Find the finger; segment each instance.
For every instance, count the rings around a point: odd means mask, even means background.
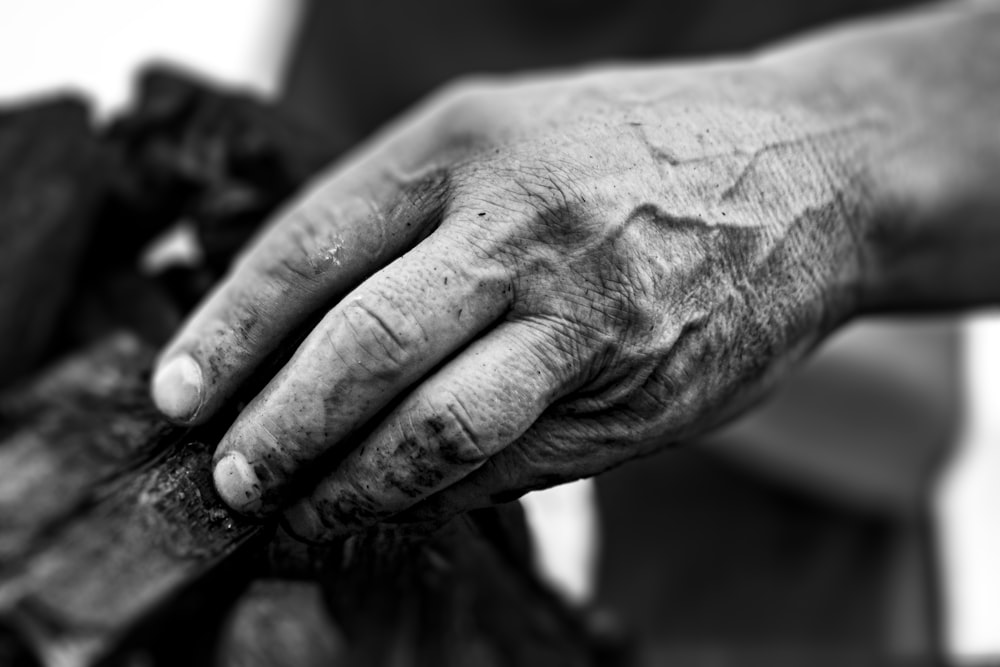
[[[544,322],[523,320],[503,323],[472,345],[414,391],[374,430],[361,446],[350,453],[312,493],[285,516],[289,531],[306,541],[322,541],[358,530],[405,509],[473,472],[527,430],[537,418],[577,378],[580,364],[566,337]]]
[[[394,517],[394,521],[406,522],[439,521],[463,512],[513,501],[528,493],[596,475],[619,464],[632,456],[624,456],[619,442],[610,442],[601,425],[584,419],[551,416],[547,412],[518,440],[492,457],[475,471]],[[638,452],[648,452],[650,448],[639,448]]]
[[[334,178],[279,217],[189,321],[160,356],[151,391],[157,407],[170,418],[183,422],[201,423],[221,405],[288,333],[315,311],[347,292],[364,278],[410,248],[436,224],[445,197],[446,177],[439,171],[401,175],[367,163]]]
[[[455,233],[440,231],[365,282],[328,313],[269,385],[249,404],[224,437],[216,453],[216,484],[222,496],[234,509],[248,513],[267,513],[281,503],[281,490],[294,475],[368,421],[389,402],[504,314],[511,302],[510,272],[498,262],[481,257],[473,246]]]

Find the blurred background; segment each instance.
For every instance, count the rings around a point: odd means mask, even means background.
[[[571,599],[608,610],[657,657],[705,654],[724,648],[751,652],[772,646],[924,657],[941,651],[972,665],[1000,655],[1000,527],[992,517],[1000,503],[1000,419],[990,405],[1000,397],[1000,321],[989,315],[855,322],[832,338],[806,367],[761,408],[711,437],[586,482],[528,496],[526,506],[538,546],[539,565]],[[416,4],[383,0],[176,0],[165,2],[114,0],[1,0],[0,5],[0,106],[68,87],[90,97],[101,121],[128,101],[136,69],[151,60],[176,62],[228,86],[250,87],[329,134],[345,150],[435,87],[463,73],[517,71],[614,59],[664,58],[744,51],[795,32],[912,3],[870,0],[669,2],[588,0],[430,0]]]

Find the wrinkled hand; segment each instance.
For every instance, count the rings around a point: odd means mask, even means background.
[[[154,382],[155,402],[171,418],[193,424],[211,416],[293,329],[318,311],[327,311],[290,360],[244,410],[218,446],[214,481],[231,507],[256,516],[297,501],[286,516],[293,533],[314,541],[350,532],[405,511],[416,516],[445,514],[514,498],[526,491],[593,474],[716,425],[750,403],[827,332],[855,311],[865,278],[865,225],[871,217],[865,148],[877,128],[863,118],[831,113],[797,98],[760,66],[715,66],[678,69],[609,70],[552,78],[457,85],[440,94],[337,167],[268,229],[163,353]]]

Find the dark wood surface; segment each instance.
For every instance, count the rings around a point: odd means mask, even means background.
[[[59,365],[32,384],[0,401],[0,418],[5,435],[0,443],[0,614],[48,664],[84,665],[106,653],[139,621],[251,539],[261,528],[229,513],[214,494],[210,474],[211,448],[159,419],[147,397],[146,380],[152,352],[130,336],[121,335]]]

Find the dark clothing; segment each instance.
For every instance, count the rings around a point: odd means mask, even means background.
[[[310,3],[286,84],[286,100],[308,120],[337,132],[348,146],[354,143],[440,85],[466,74],[516,72],[624,59],[664,59],[749,50],[794,33],[842,19],[914,4],[913,0],[537,0],[427,0],[416,2],[393,0],[317,0]]]

